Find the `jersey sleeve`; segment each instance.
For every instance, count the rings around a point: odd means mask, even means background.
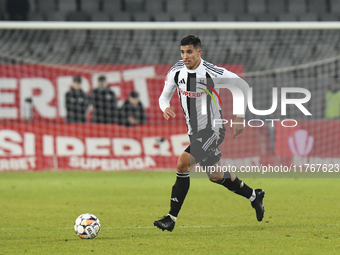
[[[169,72],[165,79],[164,83],[164,87],[161,95],[159,98],[159,103],[160,109],[164,112],[165,109],[169,107],[170,107],[170,101],[177,87],[177,86],[174,80],[174,72]]]
[[[175,89],[176,91],[177,86],[174,79],[175,73],[176,72],[169,72],[166,77],[164,82],[164,86],[163,91],[170,93],[174,93]]]

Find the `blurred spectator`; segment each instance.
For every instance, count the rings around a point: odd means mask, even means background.
[[[27,97],[26,99],[25,97],[23,108],[22,116],[23,120],[27,122],[31,122],[32,121],[33,113],[33,98],[31,97]]]
[[[28,14],[30,9],[29,0],[6,0],[6,9],[9,15],[9,20],[16,21],[21,21],[28,20]]]
[[[117,100],[115,94],[109,87],[106,80],[106,76],[99,76],[98,81],[98,87],[92,90],[91,97],[91,102],[93,106],[92,121],[94,123],[117,123],[118,119],[117,112]]]
[[[67,113],[66,122],[69,123],[85,123],[86,121],[86,112],[88,108],[89,104],[88,96],[87,95],[81,88],[81,77],[77,76],[75,76],[71,85],[71,89],[66,93],[66,105]]]
[[[340,82],[337,76],[335,76],[329,88],[326,93],[325,98],[326,102],[325,109],[325,117],[329,119],[339,119],[340,117]]]
[[[143,124],[146,122],[147,118],[144,108],[142,104],[139,99],[139,95],[137,92],[133,91],[130,94],[130,95],[123,105],[120,109],[120,115],[119,113],[120,119],[120,124],[126,126],[134,126]]]

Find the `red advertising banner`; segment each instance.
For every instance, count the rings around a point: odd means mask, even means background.
[[[175,120],[165,121],[158,105],[158,99],[162,91],[166,74],[171,66],[167,65],[71,65],[0,65],[0,171],[58,169],[122,170],[129,169],[175,169],[178,157],[189,144],[183,115],[178,96],[174,95],[172,101],[177,116]],[[232,132],[228,127],[225,140],[221,146],[223,164],[231,164],[239,167],[243,165],[291,164],[340,162],[340,121],[321,121],[298,121],[297,127],[283,127],[279,121],[275,125],[275,138],[269,134],[268,126],[258,127],[245,126],[245,133],[232,140]],[[123,103],[131,91],[137,91],[146,110],[148,120],[146,125],[130,128],[112,124],[91,124],[91,115],[87,124],[66,124],[65,94],[68,90],[74,75],[82,76],[82,88],[88,94],[96,87],[98,75],[105,74],[110,87],[115,93],[119,102]],[[25,113],[25,101],[29,97],[33,102],[33,115],[28,124]],[[232,101],[223,95],[223,111],[232,113]],[[242,65],[225,66],[228,70],[242,74]],[[231,119],[231,115],[223,118]],[[230,93],[226,90],[220,93]]]
[[[39,122],[44,121],[56,123],[64,123],[66,115],[65,99],[65,95],[69,89],[72,82],[72,77],[78,75],[82,77],[82,88],[88,95],[97,85],[97,80],[100,75],[105,75],[110,88],[115,92],[119,104],[123,104],[131,91],[137,91],[147,114],[149,123],[155,123],[163,120],[162,112],[159,110],[158,99],[162,91],[164,84],[164,80],[171,65],[36,65],[23,64],[21,65],[0,65],[0,94],[7,99],[0,101],[0,122],[9,121],[16,122],[26,118],[25,113],[25,100],[32,97],[33,105],[33,113],[32,122]],[[243,72],[243,66],[239,65],[224,65],[224,67],[233,72],[240,74]],[[173,96],[173,105],[179,105],[175,109],[178,116],[182,116],[178,96]],[[89,116],[87,121],[91,122],[91,116]]]
[[[103,124],[10,124],[0,125],[0,171],[59,169],[90,170],[104,170],[108,171],[138,169],[148,170],[157,169],[175,169],[178,158],[189,144],[185,123],[178,125],[153,125],[147,124],[142,126],[129,128],[117,125]],[[266,127],[256,128],[246,127],[244,134],[233,139],[232,131],[228,129],[225,140],[220,146],[222,154],[222,164],[231,164],[238,167],[256,165],[280,165],[312,163],[340,164],[340,121],[300,121],[297,129],[293,129],[289,132],[279,126],[276,127],[275,154],[270,150],[270,138]],[[324,126],[328,127],[327,132],[320,132]]]
[[[146,125],[135,128],[131,128],[115,125],[101,124],[14,124],[12,125],[0,125],[0,171],[13,170],[71,169],[110,170],[143,169],[157,169],[172,168],[176,166],[177,158],[189,144],[185,125],[180,125],[176,126],[170,125]]]

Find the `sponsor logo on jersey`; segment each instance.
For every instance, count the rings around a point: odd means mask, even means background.
[[[190,98],[197,98],[202,96],[203,95],[207,93],[205,92],[194,92],[186,91],[180,88],[179,89],[181,94]]]

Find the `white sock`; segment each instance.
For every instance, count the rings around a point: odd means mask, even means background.
[[[250,202],[253,202],[256,198],[256,194],[254,189],[250,198],[249,197]]]
[[[178,217],[173,216],[170,214],[168,214],[173,221],[176,222],[177,218]]]

